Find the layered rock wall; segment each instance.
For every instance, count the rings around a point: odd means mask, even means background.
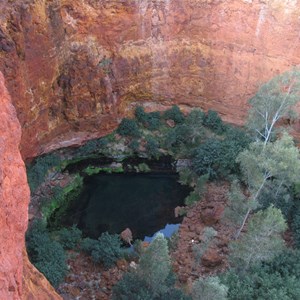
[[[29,189],[27,183],[25,167],[19,151],[19,146],[21,138],[21,128],[9,95],[5,87],[2,73],[0,72],[0,144],[0,245],[0,299],[7,300],[28,299],[60,299],[48,282],[29,262],[26,254],[24,250],[25,246],[25,232],[27,228],[28,216]]]
[[[186,108],[197,106],[206,110],[211,108],[218,111],[225,120],[238,124],[242,123],[247,107],[247,99],[253,95],[262,82],[300,62],[299,38],[300,26],[300,2],[296,0],[127,0],[120,1],[98,0],[39,0],[13,1],[3,0],[0,22],[0,69],[4,72],[23,129],[22,152],[25,158],[57,147],[78,143],[82,140],[106,133],[114,128],[119,120],[130,112],[136,104],[142,104],[148,109],[163,109],[173,104]]]

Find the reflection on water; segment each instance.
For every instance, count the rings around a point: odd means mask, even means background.
[[[178,225],[169,225],[168,223],[178,224],[182,219],[174,217],[174,208],[183,204],[183,200],[189,194],[189,188],[181,185],[177,182],[177,175],[171,174],[130,174],[100,174],[91,176],[86,180],[84,190],[78,199],[72,203],[62,220],[60,221],[63,226],[69,226],[73,224],[77,224],[84,234],[93,238],[97,238],[102,232],[119,233],[127,228],[131,229],[134,238],[144,239],[145,236],[150,237],[161,229],[165,227],[163,234],[166,236]]]
[[[147,242],[151,242],[156,235],[156,234],[161,233],[163,234],[165,238],[170,238],[174,232],[178,231],[180,224],[167,224],[164,228],[160,230],[150,237],[149,236],[145,236],[144,241]]]

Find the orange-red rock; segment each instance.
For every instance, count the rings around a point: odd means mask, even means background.
[[[34,271],[35,277],[31,277],[33,268],[28,261],[27,256],[23,254],[25,235],[25,231],[27,227],[28,217],[29,190],[26,178],[25,167],[19,151],[19,145],[21,137],[21,128],[9,95],[5,87],[2,73],[0,71],[0,177],[0,274],[0,299],[10,300],[14,299],[60,299],[53,289],[46,293],[53,295],[52,298],[33,298],[29,296],[34,292],[32,288],[34,282],[35,292],[39,291],[36,295],[43,295],[44,291],[48,289],[50,285],[47,283],[48,287],[45,288],[46,279],[38,271]],[[30,280],[27,275],[22,288],[23,270],[25,275],[30,273]],[[29,289],[32,291],[27,296],[22,292]],[[25,262],[23,265],[23,258]]]
[[[131,113],[135,104],[142,104],[148,109],[163,109],[175,103],[186,109],[197,106],[206,110],[211,108],[217,110],[225,120],[238,124],[242,123],[247,107],[247,99],[253,95],[260,84],[280,72],[300,63],[299,33],[300,23],[300,2],[296,0],[291,1],[273,0],[137,0],[115,1],[72,0],[14,1],[2,0],[0,6],[0,69],[4,72],[23,129],[22,144],[22,155],[27,157],[62,146],[79,143],[86,139],[104,134],[113,129],[123,116]]]

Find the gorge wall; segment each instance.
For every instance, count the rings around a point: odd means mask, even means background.
[[[6,300],[27,299],[61,299],[48,282],[29,262],[25,250],[24,236],[27,228],[29,195],[29,189],[26,178],[26,173],[24,163],[20,155],[19,146],[21,138],[21,127],[19,123],[9,95],[5,86],[4,79],[0,71],[0,115],[1,119],[0,128],[0,219],[0,226],[1,230],[0,237],[0,299]]]
[[[87,139],[105,134],[114,129],[123,116],[130,115],[137,104],[142,105],[149,110],[164,109],[176,104],[187,110],[191,107],[217,110],[226,121],[242,124],[247,108],[247,101],[255,92],[261,83],[300,63],[300,1],[295,0],[64,0],[0,0],[0,70],[4,75],[17,115],[12,106],[1,74],[0,79],[1,124],[0,153],[1,164],[0,173],[0,222],[1,226],[0,243],[0,299],[54,299],[58,297],[45,280],[28,262],[24,249],[24,235],[27,225],[27,210],[29,195],[24,167],[18,148],[19,140],[23,158],[28,158],[59,147],[78,144]],[[44,290],[46,294],[35,293]],[[24,285],[22,293],[22,273]]]
[[[149,109],[164,109],[175,103],[185,109],[196,106],[206,110],[211,108],[218,111],[225,121],[241,124],[247,109],[247,101],[255,92],[261,83],[282,72],[300,63],[300,2],[296,0],[123,0],[119,1],[103,0],[36,0],[18,1],[2,0],[0,6],[0,69],[4,73],[23,131],[21,149],[23,157],[29,157],[59,147],[79,143],[83,140],[104,134],[113,129],[123,116],[131,113],[134,106],[140,104]]]

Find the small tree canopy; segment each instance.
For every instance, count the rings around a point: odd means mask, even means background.
[[[291,71],[286,72],[278,76],[261,86],[261,87],[255,96],[248,101],[251,106],[247,124],[250,129],[254,131],[258,138],[263,140],[265,145],[269,141],[272,136],[275,124],[283,117],[288,117],[291,107],[295,105],[300,99],[300,68],[296,68]]]
[[[248,225],[246,233],[238,240],[231,243],[230,246],[231,253],[230,258],[231,263],[236,269],[247,270],[250,266],[258,263],[262,261],[270,261],[284,249],[284,242],[280,234],[286,230],[287,226],[280,210],[271,206],[265,210],[255,213],[251,218]]]

